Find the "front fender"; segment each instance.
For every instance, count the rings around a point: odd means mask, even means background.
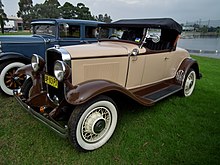
[[[143,99],[136,96],[128,90],[120,85],[110,81],[106,80],[90,80],[92,81],[87,81],[79,84],[75,86],[73,86],[69,83],[70,84],[66,83],[66,85],[67,89],[71,89],[66,93],[66,99],[68,103],[74,105],[78,105],[82,104],[99,95],[108,93],[109,92],[118,92],[129,97],[138,102],[146,106],[150,106],[154,104],[151,100]]]
[[[19,53],[13,52],[4,52],[6,53],[1,53],[0,56],[0,63],[4,62],[5,61],[11,60],[16,61],[20,61],[25,63],[26,64],[30,63],[30,58],[25,57],[24,55]]]
[[[42,76],[41,76],[43,71],[41,72],[35,72],[32,68],[31,64],[27,64],[29,65],[26,65],[17,69],[14,75],[15,76],[21,74],[29,75],[31,77],[33,85],[31,89],[30,90],[30,97],[32,97],[36,95],[37,94],[41,93],[41,91],[43,88],[42,80]]]
[[[33,70],[31,64],[27,64],[29,65],[25,65],[22,67],[18,68],[16,72],[15,71],[15,75],[21,74],[30,75],[28,76],[33,77]]]

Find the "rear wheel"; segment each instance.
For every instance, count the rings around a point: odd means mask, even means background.
[[[76,107],[73,111],[68,123],[69,131],[69,138],[71,142],[78,150],[83,151],[89,151],[94,150],[102,146],[109,140],[113,133],[116,127],[117,121],[117,109],[115,104],[113,100],[110,98],[106,96],[99,96],[94,99],[85,103],[85,104]]]
[[[183,96],[187,97],[190,96],[193,92],[195,87],[196,81],[196,74],[194,70],[195,69],[190,68],[187,73],[185,78],[183,86],[183,90],[181,91]]]
[[[0,64],[0,85],[1,89],[5,94],[9,95],[13,95],[13,90],[16,89],[20,89],[20,88],[26,79],[26,75],[22,74],[17,75],[19,76],[14,77],[14,74],[18,68],[24,66],[25,64],[21,62],[7,61],[9,62],[7,62]]]

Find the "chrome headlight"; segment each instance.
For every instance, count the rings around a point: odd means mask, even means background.
[[[33,54],[31,60],[31,64],[32,68],[35,72],[39,70],[42,70],[44,66],[45,62],[44,62],[43,58],[35,54]]]
[[[70,70],[66,63],[62,61],[58,60],[55,62],[54,69],[54,74],[58,81],[61,81],[68,78],[70,73]]]

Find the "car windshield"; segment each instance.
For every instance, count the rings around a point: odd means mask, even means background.
[[[49,24],[35,24],[37,25],[33,25],[32,30],[33,30],[33,34],[42,35],[48,35],[55,36],[55,25]]]
[[[140,43],[142,41],[144,33],[144,28],[125,27],[115,28],[102,27],[99,31],[99,39],[102,40],[110,39],[111,40],[124,40],[131,41],[136,43]]]

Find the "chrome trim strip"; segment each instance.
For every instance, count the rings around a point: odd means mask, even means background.
[[[71,59],[71,57],[69,53],[70,52],[67,52],[64,48],[60,48],[59,51],[61,52],[62,56],[62,60],[65,62],[71,67],[69,64]]]

